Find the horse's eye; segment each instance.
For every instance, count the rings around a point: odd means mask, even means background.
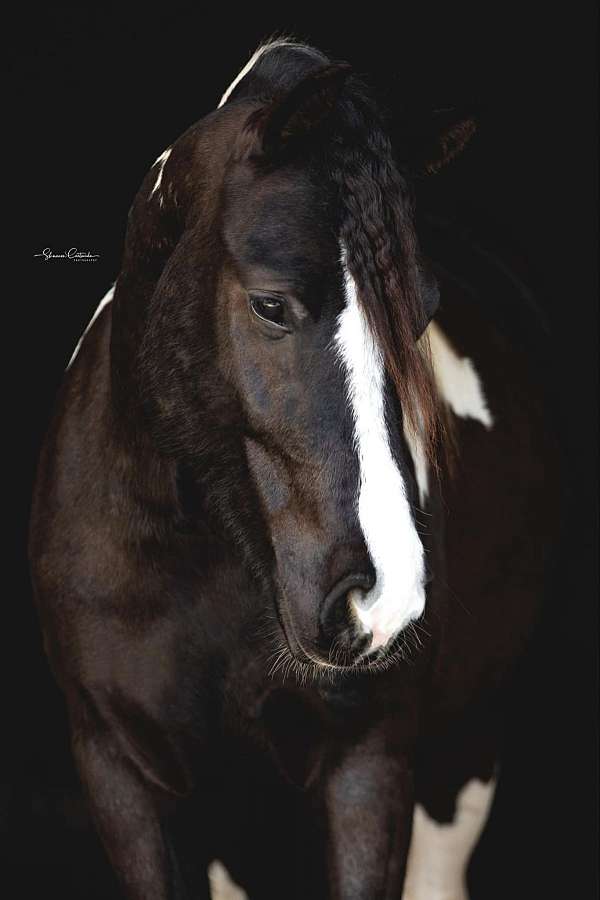
[[[250,303],[252,311],[258,318],[278,327],[282,328],[286,328],[285,317],[285,304],[282,298],[268,294],[254,294],[250,296]]]

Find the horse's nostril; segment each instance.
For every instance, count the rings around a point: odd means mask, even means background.
[[[352,655],[357,658],[368,651],[372,643],[373,637],[373,633],[370,631],[364,631],[362,632],[356,633],[349,646],[349,650]]]
[[[355,587],[351,589],[348,593],[348,600],[351,605],[360,607],[364,605],[364,600],[368,592],[364,589]]]
[[[373,574],[361,573],[354,573],[341,579],[325,597],[322,604],[320,614],[320,626],[322,634],[326,639],[330,640],[338,636],[341,631],[348,627],[351,620],[350,609],[351,603],[365,596],[368,591],[373,587],[375,580]]]

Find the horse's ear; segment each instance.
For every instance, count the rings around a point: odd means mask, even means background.
[[[419,116],[404,122],[401,127],[398,144],[403,163],[413,175],[428,175],[436,173],[461,153],[476,131],[476,120],[473,114],[457,109],[443,109],[429,114],[425,117]]]
[[[333,111],[351,69],[346,62],[324,66],[310,73],[291,89],[264,107],[257,110],[249,117],[245,128],[243,153],[248,156],[261,157],[273,162],[297,147],[316,132]]]

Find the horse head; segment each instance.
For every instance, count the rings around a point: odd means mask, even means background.
[[[332,65],[316,52],[277,47],[226,95],[222,106],[184,134],[152,167],[134,203],[129,222],[124,261],[114,300],[111,353],[114,403],[124,434],[143,427],[160,454],[172,460],[194,486],[198,516],[255,578],[266,606],[274,609],[290,653],[299,660],[323,666],[348,666],[385,658],[399,633],[424,612],[426,572],[423,547],[415,522],[416,492],[406,433],[418,434],[424,455],[435,442],[438,418],[431,372],[421,336],[437,305],[437,288],[420,257],[411,216],[411,196],[404,175],[397,166],[377,108],[361,82],[343,65]],[[294,78],[276,78],[268,68],[289,74],[284,54],[299,64]]]

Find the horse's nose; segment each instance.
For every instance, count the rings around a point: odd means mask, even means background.
[[[374,572],[348,574],[337,582],[323,600],[320,611],[320,632],[324,647],[328,647],[331,662],[339,664],[350,663],[369,648],[373,635],[363,629],[351,613],[351,601],[356,592],[363,594],[371,590],[375,583]]]

